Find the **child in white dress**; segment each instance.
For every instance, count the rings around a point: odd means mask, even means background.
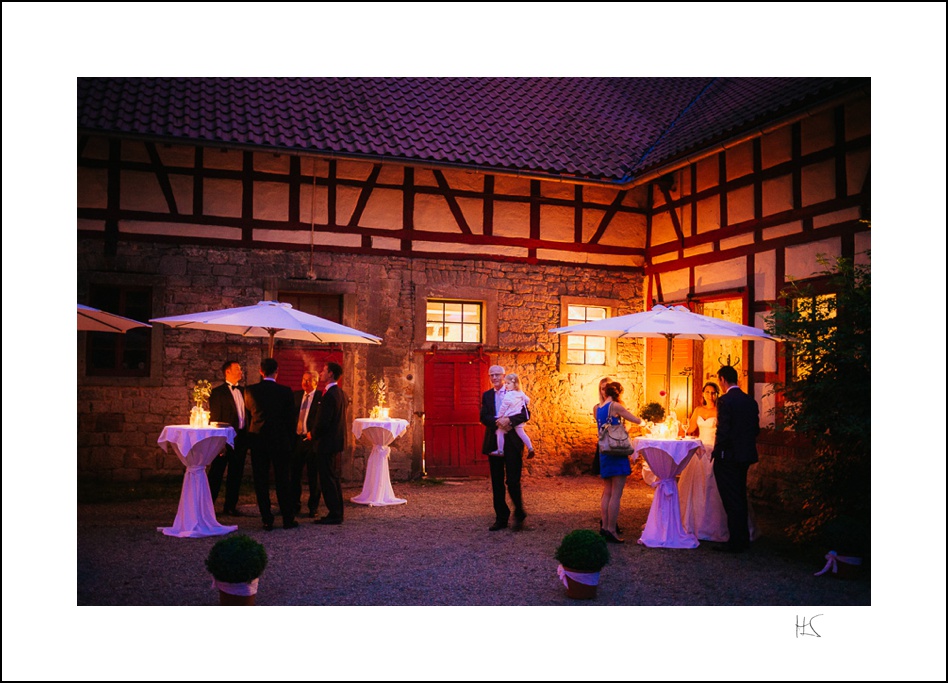
[[[520,414],[525,405],[529,404],[530,398],[520,390],[520,383],[518,375],[513,372],[505,376],[505,394],[495,418],[506,417],[512,417]],[[534,449],[531,441],[525,432],[523,424],[517,424],[514,429],[528,450],[528,459],[534,457]],[[505,432],[512,428],[505,429],[498,427],[496,431],[497,443],[497,450],[494,455],[502,455],[504,451],[504,444]]]

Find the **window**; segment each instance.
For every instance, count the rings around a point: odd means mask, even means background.
[[[100,332],[89,332],[86,347],[86,375],[91,376],[118,377],[149,377],[151,368],[152,342],[151,328],[134,328],[123,334]],[[152,318],[152,291],[150,287],[135,286],[93,285],[90,289],[90,305],[99,309],[144,322]]]
[[[835,325],[829,322],[836,317],[836,295],[832,293],[827,293],[793,299],[792,304],[793,309],[805,323],[810,333],[810,339],[813,343],[797,344],[791,359],[791,373],[794,380],[802,379],[807,376],[812,368],[820,364],[823,356],[828,350],[824,342],[835,332]]]
[[[567,363],[585,365],[606,365],[606,338],[599,336],[567,335]],[[572,325],[605,319],[607,315],[607,309],[603,307],[576,305],[569,305],[567,313],[567,325]]]
[[[480,302],[437,300],[427,300],[426,313],[426,341],[442,342],[482,343],[482,314],[483,306]]]

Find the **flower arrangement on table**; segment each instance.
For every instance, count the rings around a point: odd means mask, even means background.
[[[371,419],[384,419],[389,417],[389,409],[385,405],[387,394],[387,384],[384,378],[377,378],[373,376],[370,385],[370,390],[374,395],[376,399],[376,404],[372,409],[370,416]]]
[[[190,426],[195,427],[207,427],[209,424],[209,412],[206,408],[207,402],[212,390],[212,386],[209,380],[199,380],[192,389],[192,396],[194,403],[190,417]]]

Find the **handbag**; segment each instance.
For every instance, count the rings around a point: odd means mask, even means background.
[[[618,424],[611,424],[607,422],[600,427],[599,436],[599,450],[601,454],[612,456],[627,456],[633,453],[633,449],[629,437],[628,433],[622,421]]]

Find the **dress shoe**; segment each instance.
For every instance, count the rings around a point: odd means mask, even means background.
[[[331,517],[327,516],[316,520],[314,524],[325,525],[341,525],[343,521],[341,518],[335,517]]]
[[[512,528],[513,531],[522,531],[524,527],[524,522],[526,515],[524,512],[519,514],[515,513]]]
[[[607,530],[603,529],[600,533],[603,537],[608,543],[624,543],[625,541]]]
[[[527,459],[533,459],[535,456],[535,451],[532,449],[528,450]]]
[[[293,520],[283,521],[283,529],[293,529],[299,527],[299,522]]]
[[[497,521],[493,525],[489,527],[489,531],[498,531],[504,529],[508,527],[508,523],[504,522]]]
[[[318,513],[315,511],[311,511],[309,512],[308,513],[308,517],[314,519],[317,517]]]
[[[621,528],[617,523],[616,526],[616,532],[617,534],[621,534],[622,532]],[[602,520],[600,520],[599,525],[600,532],[602,531],[603,527]]]
[[[272,520],[270,521],[264,521],[263,523],[263,527],[265,531],[272,531],[274,527],[274,524]]]

